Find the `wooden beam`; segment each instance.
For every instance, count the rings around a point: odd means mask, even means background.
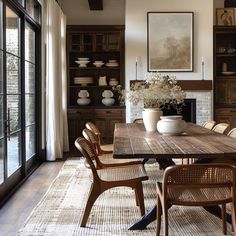
[[[103,0],[88,0],[89,6],[91,11],[92,10],[103,10]]]

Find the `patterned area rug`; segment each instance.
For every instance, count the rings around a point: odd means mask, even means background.
[[[153,236],[156,232],[156,222],[152,222],[145,230],[131,231],[127,228],[140,217],[140,212],[135,203],[135,198],[133,190],[128,188],[122,187],[111,189],[102,194],[95,203],[87,223],[87,227],[83,228],[80,227],[81,218],[88,195],[90,183],[89,179],[90,171],[84,167],[83,162],[79,160],[67,160],[65,164],[45,195],[32,212],[23,226],[18,233],[19,236],[50,236],[54,235],[69,236],[84,236],[88,235],[92,236],[99,235],[109,236],[124,235]],[[197,207],[193,208],[173,207],[169,210],[169,235],[215,235],[222,235],[222,227],[221,220],[207,212],[202,208]],[[150,209],[155,204],[156,200],[155,184],[157,179],[162,177],[162,173],[158,168],[157,164],[146,164],[145,166],[149,176],[149,180],[143,182],[146,210]],[[232,226],[228,224],[228,232]]]

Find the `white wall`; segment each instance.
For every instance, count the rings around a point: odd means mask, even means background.
[[[126,30],[125,45],[126,49],[125,53],[126,63],[126,88],[129,88],[130,80],[135,79],[135,61],[138,56],[138,79],[143,79],[145,74],[147,71],[147,12],[151,11],[180,12],[186,11],[190,12],[194,12],[194,72],[178,72],[173,73],[178,80],[198,80],[202,79],[201,66],[201,58],[204,57],[205,65],[205,79],[212,80],[213,78],[213,11],[214,13],[213,4],[213,0],[157,0],[126,0],[126,7],[125,20]],[[128,103],[126,115],[128,122],[130,115],[130,108]]]
[[[59,0],[60,4],[63,10],[67,17],[67,24],[72,25],[124,25],[125,23],[125,0],[103,0],[103,10],[101,11],[91,11],[89,8],[88,0]]]

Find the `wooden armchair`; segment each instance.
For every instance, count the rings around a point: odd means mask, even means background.
[[[158,195],[157,200],[157,235],[160,235],[161,219],[161,212],[163,213],[164,225],[164,235],[168,236],[168,207],[172,205],[193,206],[207,206],[222,205],[221,211],[223,227],[223,234],[227,233],[225,214],[226,208],[226,203],[231,203],[232,207],[232,224],[235,232],[236,229],[235,224],[235,209],[236,199],[235,195],[236,173],[236,168],[234,165],[226,164],[194,164],[192,165],[178,165],[169,167],[165,170],[163,178],[163,184],[157,182],[157,191]]]
[[[95,157],[96,167],[97,169],[101,169],[111,167],[115,167],[127,165],[140,164],[142,163],[141,160],[133,159],[126,159],[122,160],[118,159],[114,159],[112,153],[108,154],[104,154],[100,156],[99,150],[100,150],[99,144],[96,136],[92,131],[88,129],[84,129],[82,132],[83,135],[85,139],[89,141],[93,146],[97,153],[97,157]]]
[[[229,126],[229,124],[227,123],[220,123],[216,125],[215,125],[212,130],[219,133],[224,134],[228,128]]]
[[[99,155],[102,154],[112,153],[113,151],[113,144],[104,144],[102,141],[101,133],[98,128],[95,124],[91,122],[87,122],[86,124],[86,128],[90,130],[96,135],[97,139],[99,145],[98,146],[99,150],[98,148]]]
[[[212,130],[216,123],[214,120],[210,120],[206,122],[205,122],[202,126],[208,129]]]
[[[75,145],[86,159],[89,165],[92,172],[93,178],[88,199],[86,205],[85,209],[80,226],[85,228],[90,213],[93,205],[97,198],[105,191],[111,188],[116,187],[124,186],[133,188],[135,191],[136,199],[140,208],[141,215],[145,215],[145,210],[143,194],[142,181],[149,180],[143,165],[140,164],[123,167],[109,168],[97,170],[94,165],[93,160],[94,159],[98,158],[96,151],[91,143],[84,138],[80,137],[75,141]]]

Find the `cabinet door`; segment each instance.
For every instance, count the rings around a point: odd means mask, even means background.
[[[76,139],[77,137],[78,139],[79,129],[79,124],[78,119],[79,121],[79,116],[75,114],[68,114],[68,127],[69,139],[69,143],[72,144],[73,144]]]
[[[217,81],[215,87],[215,97],[216,103],[228,103],[228,96],[229,98],[228,89],[228,83],[225,81]]]
[[[230,81],[229,92],[229,103],[236,103],[236,81]]]

